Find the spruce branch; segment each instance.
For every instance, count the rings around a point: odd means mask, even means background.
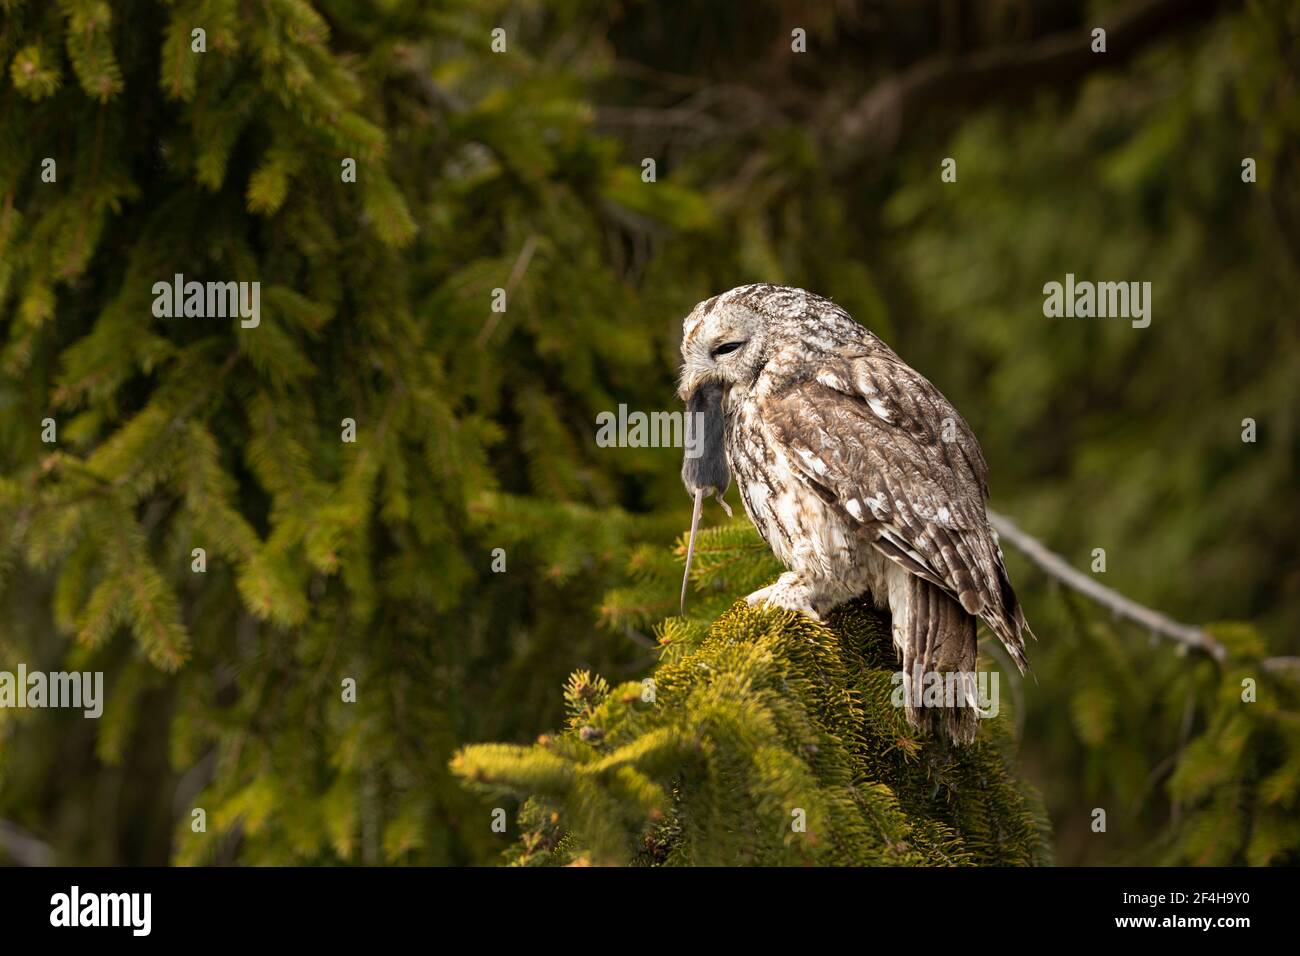
[[[1216,14],[1229,5],[1223,0],[1148,0],[1111,13],[1096,24],[1106,30],[1110,52],[1104,57],[1090,52],[1091,25],[1057,32],[1028,42],[979,50],[960,57],[937,54],[877,83],[839,117],[835,138],[850,147],[846,155],[864,149],[891,150],[920,114],[938,110],[958,110],[977,107],[991,101],[1029,95],[1046,87],[1065,88],[1077,83],[1095,70],[1118,68],[1151,45]]]
[[[888,616],[860,601],[840,608],[825,625],[780,609],[753,608],[738,600],[712,623],[696,618],[689,634],[674,617],[678,648],[655,666],[651,678],[612,685],[584,670],[573,674],[564,692],[569,725],[561,733],[543,735],[533,747],[496,743],[465,745],[451,761],[451,770],[473,791],[525,800],[519,819],[524,832],[509,861],[521,865],[607,864],[782,865],[1032,865],[1050,862],[1045,818],[1037,796],[1016,777],[1006,756],[1011,726],[1004,720],[990,721],[986,735],[969,747],[922,746],[927,736],[909,727],[892,699],[893,654]]]

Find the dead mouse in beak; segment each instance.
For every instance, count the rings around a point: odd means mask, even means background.
[[[724,418],[722,406],[723,385],[710,382],[699,386],[687,399],[686,427],[697,443],[693,449],[689,441],[682,469],[682,479],[687,490],[694,498],[694,503],[681,594],[681,613],[683,614],[690,569],[703,501],[706,496],[715,497],[729,517],[733,514],[723,497],[730,483],[730,475],[724,447]],[[693,457],[691,451],[698,452]]]

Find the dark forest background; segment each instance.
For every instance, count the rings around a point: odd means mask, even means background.
[[[1300,726],[1293,700],[1300,603],[1295,467],[1300,458],[1300,4],[1283,0],[676,2],[329,0],[0,0],[0,668],[103,670],[109,698],[99,722],[68,711],[0,709],[0,863],[493,863],[510,837],[488,827],[493,802],[464,787],[448,767],[456,748],[479,740],[527,743],[563,722],[565,677],[584,667],[615,681],[637,680],[655,660],[654,627],[677,610],[673,589],[648,586],[681,571],[670,551],[689,518],[676,449],[598,448],[595,416],[614,409],[672,410],[680,321],[696,301],[748,281],[795,284],[834,298],[939,386],[970,421],[990,463],[993,505],[1085,572],[1105,548],[1107,586],[1213,634],[1231,653],[1224,664],[1115,620],[1008,550],[1014,579],[1037,635],[1031,678],[1013,683],[1020,772],[1044,794],[1059,863],[1284,863],[1300,854]],[[261,282],[262,323],[153,317],[152,283],[185,277]],[[1043,284],[1065,277],[1153,284],[1152,323],[1043,317]],[[356,679],[357,703],[340,703],[342,679]],[[1257,702],[1241,703],[1242,679],[1259,681]],[[207,833],[192,832],[191,808],[206,808]],[[206,548],[207,572],[191,572],[192,548]],[[356,420],[357,442],[340,441],[342,419]],[[344,158],[357,160],[356,183],[340,181]]]

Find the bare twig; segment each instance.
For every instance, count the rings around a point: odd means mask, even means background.
[[[893,147],[916,114],[939,109],[959,111],[1000,97],[1032,95],[1045,88],[1071,86],[1092,71],[1119,67],[1150,44],[1196,23],[1225,6],[1227,0],[1147,0],[1100,19],[1098,23],[1049,35],[1030,42],[981,50],[960,57],[940,56],[925,59],[875,85],[839,118],[837,139],[852,146],[851,153],[866,145],[885,152]],[[1094,26],[1106,29],[1106,53],[1091,52],[1091,32]]]
[[[684,93],[694,92],[710,85],[708,80],[702,77],[685,75],[657,69],[632,60],[620,59],[613,64],[611,73],[646,82],[652,86]]]
[[[647,107],[600,107],[597,118],[602,128],[613,129],[628,127],[663,129],[688,128],[703,136],[716,136],[723,127],[715,118],[700,110],[681,107],[653,108]]]
[[[538,245],[539,241],[537,235],[529,235],[525,241],[515,261],[504,287],[507,302],[518,284],[526,273],[529,265]],[[484,324],[476,340],[477,347],[483,348],[495,329],[503,312],[491,312]]]
[[[9,821],[0,820],[0,848],[17,864],[27,866],[50,866],[54,856],[52,848]]]
[[[1227,649],[1207,632],[1200,628],[1178,622],[1161,613],[1135,602],[1076,569],[1064,559],[1018,527],[1010,518],[988,509],[988,519],[1002,540],[1010,543],[1050,577],[1112,611],[1115,616],[1143,626],[1154,634],[1203,651],[1221,664],[1228,659]],[[1300,656],[1276,656],[1260,660],[1262,669],[1276,673],[1291,671],[1300,676]]]
[[[1159,612],[1139,604],[1076,569],[1063,558],[1023,531],[1007,517],[989,509],[987,518],[1002,540],[1011,544],[1051,577],[1111,611],[1115,616],[1143,626],[1153,633],[1189,647],[1203,651],[1221,664],[1228,658],[1226,648],[1202,629],[1178,622]]]
[[[440,85],[433,80],[429,65],[429,57],[427,51],[414,49],[409,47],[399,47],[394,54],[394,60],[404,67],[408,78],[428,103],[436,109],[446,114],[455,115],[466,112],[470,105],[458,94]]]
[[[626,635],[632,640],[643,647],[653,651],[658,649],[658,643],[647,636],[637,629],[627,624],[624,629]]]

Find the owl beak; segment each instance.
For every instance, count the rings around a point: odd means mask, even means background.
[[[702,366],[691,362],[683,368],[679,383],[678,396],[682,401],[689,404],[691,398],[699,387],[713,380],[714,366],[710,363]]]

